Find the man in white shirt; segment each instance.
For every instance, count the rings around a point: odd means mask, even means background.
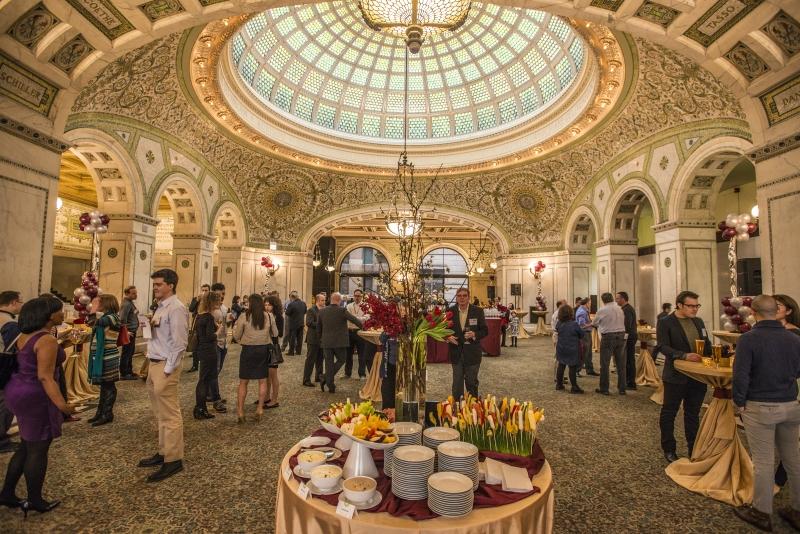
[[[626,381],[625,338],[626,340],[624,313],[614,300],[612,293],[603,293],[600,298],[604,304],[597,312],[592,325],[598,329],[601,335],[600,352],[600,386],[595,392],[605,395],[609,395],[610,369],[610,362],[613,355],[615,361],[619,395],[626,395]]]
[[[182,418],[178,396],[178,387],[181,369],[181,359],[188,342],[188,310],[175,294],[178,278],[177,273],[170,269],[162,269],[152,274],[154,296],[157,302],[157,307],[151,320],[152,330],[151,338],[148,342],[148,358],[150,362],[147,385],[152,408],[156,418],[159,432],[158,451],[154,456],[140,460],[138,466],[143,467],[151,467],[160,466],[160,469],[147,477],[147,482],[155,482],[168,478],[183,469],[182,461],[184,450]]]
[[[348,350],[345,366],[345,375],[350,378],[353,365],[353,354],[354,350],[358,350],[358,373],[360,378],[365,378],[367,371],[367,362],[365,346],[365,340],[358,335],[359,326],[351,322],[347,322],[350,343]],[[363,297],[363,293],[360,289],[356,289],[353,293],[354,301],[346,305],[346,310],[353,316],[363,322],[365,319],[365,313],[361,307]]]

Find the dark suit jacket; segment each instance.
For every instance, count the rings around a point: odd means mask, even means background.
[[[452,319],[454,335],[458,341],[458,345],[449,345],[449,356],[451,363],[460,363],[462,359],[464,365],[474,365],[480,363],[482,355],[482,349],[480,345],[480,340],[484,337],[488,335],[488,328],[483,309],[474,305],[470,305],[468,309],[466,325],[467,329],[475,332],[475,339],[470,342],[465,344],[464,332],[461,328],[458,313],[458,306],[456,305],[449,309],[453,315]]]
[[[675,359],[685,359],[685,354],[695,352],[695,347],[690,346],[688,339],[678,319],[673,313],[657,322],[657,339],[658,351],[666,357],[662,377],[662,381],[679,384],[685,384],[691,378],[676,370],[673,363]],[[704,323],[701,318],[694,318],[693,320],[699,334],[705,341],[704,355],[711,355],[711,346]]]
[[[628,335],[628,340],[632,339],[636,340],[638,338],[637,325],[637,319],[635,310],[630,303],[625,304],[622,308],[624,315],[625,330]]]
[[[305,342],[311,345],[319,345],[319,337],[317,328],[319,309],[316,305],[312,305],[307,311],[305,315],[305,324],[307,327],[306,337]]]
[[[305,302],[299,299],[289,302],[286,309],[287,327],[289,331],[295,331],[303,327],[304,319],[307,309]]]
[[[331,304],[322,309],[318,312],[317,329],[321,348],[339,348],[348,347],[350,343],[347,322],[349,321],[361,328],[362,324],[360,320],[351,314],[343,307]]]

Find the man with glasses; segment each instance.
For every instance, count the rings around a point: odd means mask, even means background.
[[[452,329],[454,333],[446,339],[450,343],[449,356],[453,371],[452,394],[457,401],[464,395],[465,383],[467,392],[477,398],[479,383],[478,376],[482,355],[480,340],[488,334],[488,328],[483,309],[469,304],[470,296],[469,290],[461,287],[456,294],[456,305],[451,308],[453,325]]]
[[[682,402],[683,403],[684,425],[689,457],[691,455],[699,425],[699,413],[707,388],[705,384],[691,378],[675,369],[673,361],[677,359],[698,362],[702,360],[702,355],[697,352],[697,341],[703,340],[703,355],[711,355],[711,346],[703,320],[696,316],[700,307],[698,294],[690,291],[683,291],[676,297],[676,311],[659,321],[657,325],[657,343],[660,351],[665,357],[662,379],[664,388],[664,400],[660,414],[661,443],[665,458],[669,463],[677,460],[674,432],[674,422]]]

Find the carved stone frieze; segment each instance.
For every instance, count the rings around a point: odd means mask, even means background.
[[[639,8],[635,14],[635,16],[642,19],[659,25],[666,29],[671,24],[680,13],[680,11],[674,9],[658,3],[646,0]]]
[[[54,27],[61,21],[45,7],[43,3],[39,3],[18,19],[10,28],[7,33],[16,40],[28,48],[32,48]]]
[[[306,228],[333,212],[366,205],[385,206],[393,191],[392,181],[308,167],[269,156],[264,152],[241,144],[220,130],[181,90],[176,58],[182,37],[175,33],[115,60],[84,89],[76,101],[67,129],[96,124],[100,116],[111,125],[112,121],[147,124],[151,136],[159,129],[163,136],[182,141],[186,150],[195,150],[204,165],[227,182],[238,197],[252,242],[263,243],[273,239],[290,246],[295,245]],[[493,222],[509,236],[511,249],[556,248],[563,242],[562,232],[572,201],[603,166],[629,148],[663,130],[707,119],[743,119],[743,113],[735,98],[721,82],[694,63],[667,48],[642,40],[636,40],[639,76],[619,113],[584,141],[569,146],[550,157],[505,169],[468,176],[439,178],[430,196],[431,203],[456,207]]]
[[[50,62],[68,74],[87,56],[95,49],[90,45],[82,35],[78,35],[60,48],[53,57]]]
[[[789,57],[800,51],[800,23],[783,11],[779,11],[762,29]]]
[[[748,80],[752,80],[769,71],[769,67],[764,60],[749,47],[742,42],[738,42],[733,48],[723,56],[734,65]]]

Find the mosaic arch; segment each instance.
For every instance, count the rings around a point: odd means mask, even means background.
[[[604,222],[605,238],[613,240],[618,239],[637,241],[637,227],[639,220],[639,216],[644,205],[649,203],[653,211],[654,223],[662,222],[662,210],[657,201],[657,197],[650,184],[640,178],[631,178],[621,186],[613,198],[609,201]]]
[[[213,222],[213,234],[217,239],[216,243],[218,247],[243,247],[247,242],[247,231],[245,222],[240,210],[232,201],[226,201],[218,206],[212,218]]]
[[[574,251],[591,251],[595,241],[599,241],[598,230],[595,214],[586,206],[579,206],[571,215],[565,228],[565,241],[564,246],[565,250]]]
[[[174,221],[174,234],[189,235],[206,235],[205,230],[207,226],[207,216],[201,194],[196,185],[189,178],[177,173],[171,173],[164,178],[153,197],[150,212],[153,216],[157,216],[159,204],[162,196],[166,197],[170,205]]]

